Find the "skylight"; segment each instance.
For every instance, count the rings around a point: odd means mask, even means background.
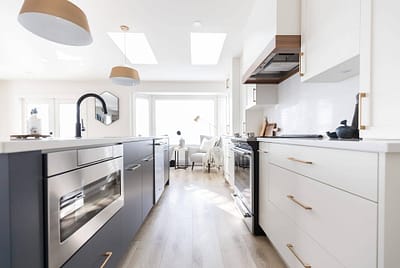
[[[158,64],[151,47],[144,33],[132,33],[128,32],[130,33],[126,33],[126,56],[129,61],[133,64]],[[121,51],[124,54],[124,33],[118,32],[109,32],[108,34],[109,36]]]
[[[218,64],[220,56],[224,43],[226,37],[226,33],[191,33],[191,63],[194,65],[213,65]]]

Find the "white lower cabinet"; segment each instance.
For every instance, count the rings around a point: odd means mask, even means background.
[[[232,149],[231,151],[232,146],[233,146],[231,141],[230,138],[224,138],[223,141],[223,149],[224,165],[223,169],[224,175],[225,180],[231,185],[233,186],[234,184],[234,157]]]
[[[334,268],[345,267],[336,258],[331,255],[306,233],[299,229],[296,224],[273,204],[270,201],[267,206],[269,216],[267,234],[270,239],[286,263],[291,268],[302,268],[306,267],[319,268]]]
[[[399,217],[380,214],[381,209],[388,209],[388,204],[378,202],[382,196],[381,190],[378,196],[379,185],[384,185],[379,180],[378,175],[382,167],[392,170],[378,153],[356,152],[295,145],[283,145],[261,142],[259,155],[260,159],[259,194],[259,223],[273,244],[289,267],[336,268],[344,267],[349,268],[389,268],[398,266],[386,266],[379,265],[379,252],[383,252],[379,245],[385,241],[391,245],[398,240],[387,234],[389,229],[383,224],[389,222],[396,222]],[[346,162],[350,156],[355,156],[352,168]],[[343,165],[350,169],[338,171]],[[375,181],[375,187],[370,187],[372,181]],[[354,168],[360,168],[358,174]],[[361,189],[368,189],[368,191],[358,191]],[[389,193],[386,189],[385,196]],[[385,255],[385,260],[390,258]],[[395,263],[391,258],[390,263]],[[335,176],[341,176],[335,180]]]
[[[286,219],[294,224],[300,232],[301,230],[318,243],[325,251],[337,259],[342,265],[335,267],[340,267],[369,268],[376,267],[377,251],[377,203],[362,198],[297,174],[271,164],[270,167],[270,200],[279,210],[290,219]],[[317,266],[313,263],[313,267],[327,267],[325,266]],[[303,244],[300,242],[298,248]]]

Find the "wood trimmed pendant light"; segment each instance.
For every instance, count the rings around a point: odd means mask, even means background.
[[[113,67],[110,74],[110,78],[113,83],[120,85],[127,86],[131,86],[138,85],[140,82],[138,71],[132,68],[127,66],[126,61],[126,32],[129,31],[129,27],[125,25],[121,25],[120,27],[124,34],[124,66],[117,66]]]
[[[90,31],[86,15],[80,8],[67,0],[25,0],[18,16],[18,21],[29,31],[45,39],[61,44],[75,46],[83,46],[91,44],[93,40]]]

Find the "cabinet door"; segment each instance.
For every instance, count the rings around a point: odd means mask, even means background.
[[[360,127],[364,126],[360,132],[360,137],[368,139],[400,139],[400,126],[398,123],[398,116],[400,113],[400,107],[398,103],[400,96],[400,92],[398,84],[398,64],[400,57],[399,53],[393,53],[394,49],[400,47],[400,40],[398,37],[400,33],[400,28],[392,25],[399,25],[400,18],[398,15],[399,5],[399,1],[383,1],[361,0],[361,27],[360,48],[361,52],[360,57],[360,91],[366,93],[365,97],[360,102]]]
[[[142,177],[142,218],[143,222],[144,220],[150,211],[153,206],[154,202],[154,160],[153,155],[150,155],[142,161],[143,172]]]
[[[2,226],[0,233],[0,256],[1,264],[5,267],[10,267],[10,258],[11,254],[10,249],[10,220],[9,216],[10,212],[9,205],[9,188],[8,165],[8,158],[6,154],[1,154],[0,157],[0,212],[2,216],[0,218],[0,226]]]
[[[132,163],[142,159],[149,155],[153,153],[153,139],[148,140],[124,143],[124,158],[128,161]]]
[[[319,82],[331,82],[344,80],[359,73],[359,58],[360,50],[359,46],[360,26],[360,0],[341,0],[331,1],[309,0],[302,0],[302,17],[301,31],[302,41],[301,50],[302,54],[301,59],[301,69],[302,81]]]
[[[121,246],[122,234],[121,228],[122,224],[122,218],[120,213],[118,212],[77,252],[63,266],[63,268],[75,268],[79,267],[92,268],[99,268],[107,259],[106,253],[111,252],[112,254],[107,263],[104,267],[107,268],[117,267],[118,264],[123,254],[122,244]]]
[[[142,167],[140,162],[138,163],[126,164],[124,172],[124,185],[125,191],[124,202],[124,206],[121,211],[123,216],[123,221],[124,247],[127,249],[131,241],[140,227],[142,223]]]

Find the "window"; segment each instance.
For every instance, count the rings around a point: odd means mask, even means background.
[[[60,103],[58,106],[59,110],[58,117],[59,127],[59,131],[58,136],[61,137],[74,137],[75,135],[76,113],[76,104],[70,103]]]
[[[27,133],[29,132],[27,124],[29,118],[30,118],[32,109],[36,109],[38,113],[37,115],[41,120],[41,134],[47,135],[51,133],[52,135],[54,132],[54,126],[52,118],[53,111],[53,101],[50,99],[38,99],[34,100],[25,100],[25,105],[23,108],[23,116],[22,129]]]
[[[29,118],[32,109],[36,108],[38,112],[38,116],[41,120],[41,134],[45,135],[50,134],[56,137],[69,138],[75,136],[76,112],[76,107],[75,100],[71,99],[60,99],[49,98],[45,99],[24,99],[22,108],[23,112],[22,125],[22,130],[28,134],[27,125],[27,121]],[[81,109],[81,118],[86,118],[86,110],[84,105]]]
[[[150,99],[146,98],[137,97],[136,100],[136,135],[139,136],[149,136],[150,134],[150,107],[149,100]]]
[[[172,99],[155,99],[155,135],[163,135],[167,134],[170,138],[170,144],[178,144],[180,138],[176,133],[179,129],[182,133],[181,137],[185,139],[186,144],[200,144],[200,135],[216,135],[215,118],[215,99],[203,99],[194,97],[190,98]],[[193,120],[197,117],[197,121]]]

